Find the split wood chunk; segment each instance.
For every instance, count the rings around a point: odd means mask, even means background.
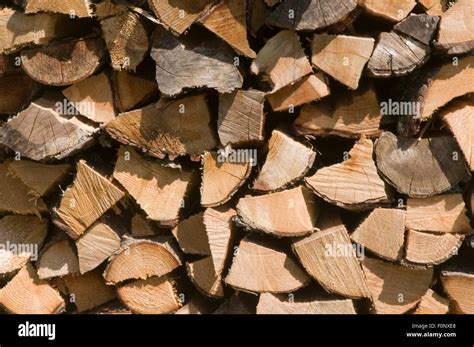
[[[107,132],[114,138],[122,143],[136,146],[150,154],[159,158],[163,158],[167,155],[172,156],[178,156],[187,155],[194,156],[217,146],[215,133],[211,125],[211,114],[204,95],[194,95],[147,106],[143,108],[121,114],[115,119],[106,125]]]
[[[161,242],[149,240],[141,240],[127,239],[122,246],[121,250],[117,254],[111,258],[109,263],[104,273],[104,278],[108,284],[116,284],[131,279],[146,279],[153,276],[162,276],[169,273],[181,265],[181,261],[172,250],[168,244]]]
[[[450,0],[417,0],[418,3],[425,9],[426,9],[426,13],[432,16],[440,16],[446,11],[448,2]]]
[[[421,299],[414,314],[447,314],[449,310],[449,300],[441,296],[429,288],[425,295]]]
[[[375,149],[377,167],[384,179],[398,191],[411,197],[429,197],[447,191],[460,182],[468,179],[470,175],[459,149],[454,139],[449,136],[442,136],[422,139],[397,137],[389,132],[383,132],[376,144]]]
[[[116,108],[121,112],[126,112],[146,103],[159,94],[156,81],[152,81],[133,74],[127,71],[115,71],[112,78]]]
[[[213,4],[214,0],[196,0],[192,1],[182,0],[148,0],[148,4],[161,22],[175,34],[179,35],[184,33],[192,24],[207,13]]]
[[[63,95],[67,98],[69,102],[73,104],[76,109],[80,114],[97,123],[107,123],[114,119],[115,119],[116,113],[114,107],[114,102],[111,84],[106,74],[103,72],[101,73],[87,78],[67,88],[62,91]]]
[[[267,292],[272,293],[283,293],[292,292],[308,284],[309,278],[302,268],[282,249],[267,240],[255,235],[250,235],[243,239],[240,243],[228,274],[225,280],[226,284],[240,290],[259,293]]]
[[[30,259],[36,260],[39,250],[43,244],[47,234],[47,220],[40,219],[35,216],[29,216],[9,215],[0,219],[0,245],[2,245],[2,252],[0,252],[0,275],[6,275],[20,269],[27,264]]]
[[[136,314],[168,314],[177,311],[181,306],[178,296],[174,287],[174,282],[165,276],[163,277],[158,277],[154,276],[145,280],[135,280],[122,285],[117,288],[117,296],[126,307]]]
[[[79,262],[79,270],[81,274],[91,271],[101,264],[120,248],[120,238],[114,230],[108,225],[99,221],[90,227],[80,238],[76,240],[76,245]]]
[[[353,301],[349,299],[343,300],[317,300],[301,302],[286,302],[274,295],[269,293],[261,293],[257,307],[257,314],[356,314],[354,307]]]
[[[188,35],[184,38],[178,39],[164,29],[157,29],[154,36],[154,40],[150,55],[156,63],[156,78],[160,92],[168,96],[175,96],[187,89],[205,87],[214,89],[221,93],[229,93],[238,88],[242,88],[243,78],[234,62],[235,55],[232,49],[225,43],[218,39],[208,40],[197,35]]]
[[[221,144],[225,146],[229,144],[234,145],[241,145],[255,142],[259,142],[263,140],[264,114],[264,101],[265,93],[255,90],[237,90],[232,93],[219,96],[218,127],[218,133]]]
[[[225,41],[239,53],[250,58],[255,58],[256,54],[250,47],[247,38],[246,11],[246,2],[239,0],[225,0],[213,8],[211,13],[204,18],[201,22],[207,29],[214,33]]]
[[[318,231],[311,235],[293,243],[293,249],[306,270],[314,279],[318,281],[325,290],[331,293],[335,293],[350,298],[366,298],[370,297],[366,282],[359,262],[356,255],[345,226],[340,222],[333,226],[326,228],[322,231]]]
[[[205,257],[205,258],[187,263],[187,271],[188,275],[197,288],[203,293],[208,296],[213,297],[219,298],[224,297],[224,290],[222,281],[221,274],[216,273],[215,269],[213,264],[212,257]]]
[[[173,234],[183,252],[188,254],[207,255],[211,255],[208,238],[206,231],[206,227],[204,223],[204,212],[201,212],[190,217],[178,223],[177,226],[172,229]]]
[[[96,271],[91,271],[82,275],[68,275],[63,280],[69,296],[74,298],[73,304],[74,303],[78,312],[82,312],[87,311],[115,299],[115,292],[113,287],[105,285],[105,281],[100,272]]]
[[[434,234],[410,230],[407,232],[406,255],[406,260],[412,263],[431,266],[441,264],[456,254],[464,239],[464,236],[455,234]]]
[[[64,116],[63,113],[69,113],[68,107],[63,100],[59,100],[56,96],[52,97],[48,95],[41,98],[30,104],[30,106],[6,123],[0,129],[0,143],[8,147],[22,156],[37,161],[42,161],[61,160],[92,144],[93,140],[93,136],[97,131],[97,129],[81,121],[75,116]],[[75,110],[71,111],[75,114]]]
[[[439,17],[435,16],[431,16],[426,14],[411,14],[405,19],[394,26],[394,31],[404,34],[424,44],[429,46],[438,26],[439,21]]]
[[[68,233],[73,239],[77,239],[81,235],[97,220],[108,210],[124,197],[124,193],[106,178],[97,172],[83,160],[79,160],[77,167],[77,174],[72,186],[68,187],[64,193],[58,208],[54,211],[56,219],[55,223]]]
[[[466,214],[467,213],[462,194],[446,194],[425,198],[407,198],[406,229],[422,231],[427,231],[437,233],[468,233],[472,230],[470,226],[470,221]]]
[[[351,0],[286,0],[274,10],[268,19],[267,23],[274,26],[301,31],[313,31],[325,28],[334,24],[344,21],[357,6],[357,1]]]
[[[312,72],[311,66],[303,50],[298,36],[295,32],[288,30],[283,30],[268,40],[251,64],[250,70],[252,74],[257,75],[262,74],[262,79],[270,83],[272,88],[271,93],[273,93],[284,87],[293,83]]]
[[[240,199],[237,205],[237,212],[243,223],[252,228],[270,234],[280,237],[286,237],[303,236],[312,233],[315,227],[314,226],[320,212],[315,197],[307,188],[302,186],[292,189],[266,195],[245,197]]]
[[[405,235],[405,211],[397,209],[376,208],[362,223],[351,236],[352,240],[362,245],[369,250],[379,256],[385,259],[397,262],[402,260],[403,255],[403,251]]]
[[[64,239],[56,242],[53,242],[47,245],[43,248],[36,265],[38,273],[39,279],[48,279],[54,277],[64,276],[70,274],[79,273],[79,264],[75,249],[69,239]]]
[[[413,269],[400,265],[366,257],[362,264],[375,309],[378,314],[401,314],[406,312],[415,307],[429,288],[431,283],[433,273],[433,269],[423,270]]]
[[[416,0],[358,0],[358,4],[363,8],[369,13],[375,16],[383,18],[393,22],[397,22],[405,18],[413,9],[416,5]]]
[[[466,314],[474,314],[474,303],[472,299],[474,292],[474,275],[470,273],[451,271],[443,271],[440,277],[442,285],[449,298],[451,299],[455,312]]]
[[[275,93],[266,95],[266,97],[274,111],[285,111],[325,97],[329,95],[330,91],[327,79],[322,73],[317,73],[305,77],[291,85],[284,87]]]
[[[42,199],[37,197],[31,196],[30,193],[31,189],[21,181],[19,177],[14,177],[9,171],[7,163],[0,163],[0,213],[11,213],[24,215],[33,214],[39,215],[42,213],[47,212],[48,208],[44,203]]]
[[[466,160],[469,165],[470,171],[474,171],[474,98],[471,98],[464,100],[455,101],[448,106],[441,112],[439,116],[443,121],[444,123],[453,134]]]
[[[354,90],[358,88],[361,75],[365,65],[370,59],[374,46],[375,39],[371,38],[358,37],[341,35],[315,34],[312,43],[312,56],[311,60],[313,64],[343,84]]]
[[[63,180],[72,167],[68,164],[49,165],[27,160],[15,160],[10,162],[8,166],[9,171],[15,176],[19,178],[26,185],[34,191],[39,196],[44,196],[49,194],[53,189],[57,188],[58,184]]]
[[[373,154],[373,144],[371,140],[363,138],[354,144],[354,147],[348,152],[348,159],[341,163],[320,169],[312,176],[305,179],[308,186],[319,196],[328,202],[347,209],[354,210],[366,209],[378,204],[387,203],[391,198],[391,193],[385,185],[384,181],[379,177],[375,164],[372,158]]]
[[[131,224],[132,230],[131,228],[131,233],[133,237],[148,237],[156,235],[151,224],[147,219],[140,214],[135,214],[132,218]]]
[[[325,101],[314,104],[309,104],[302,107],[299,115],[293,124],[299,135],[313,135],[317,136],[326,135],[335,135],[345,137],[354,137],[358,138],[363,134],[367,137],[377,137],[380,133],[379,129],[382,116],[375,89],[369,86],[358,90],[354,92],[350,91],[343,92],[341,96],[337,98],[334,109]]]
[[[316,152],[302,144],[296,141],[281,131],[274,130],[268,144],[268,153],[264,164],[260,171],[258,176],[252,187],[253,190],[268,192],[270,191],[281,190],[300,180],[308,171],[312,167],[316,157]]]
[[[22,4],[25,11],[25,13],[29,14],[41,12],[49,12],[65,14],[69,15],[73,18],[77,17],[81,18],[88,17],[92,17],[93,13],[91,7],[91,2],[88,0],[21,0]]]
[[[221,153],[209,152],[205,152],[202,158],[202,172],[201,195],[201,205],[205,207],[212,207],[219,206],[229,201],[239,188],[243,185],[250,175],[252,168],[251,158],[245,158],[251,160],[239,161],[230,160]]]
[[[180,211],[184,205],[184,199],[192,186],[193,176],[192,172],[187,172],[172,168],[162,166],[155,160],[145,159],[131,148],[121,147],[118,154],[118,158],[113,176],[127,191],[147,214],[150,219],[158,222],[163,225],[172,226],[178,222]]]
[[[446,12],[441,15],[440,28],[435,46],[444,50],[449,54],[461,54],[471,52],[474,48],[474,3],[469,0],[457,0]]]
[[[58,292],[46,282],[39,279],[33,266],[29,262],[4,287],[0,289],[0,306],[5,308],[9,312],[16,314],[53,314],[62,312],[65,307],[64,301]]]
[[[43,47],[24,49],[21,54],[22,67],[31,78],[43,84],[55,86],[62,86],[74,84],[85,79],[90,76],[99,68],[104,57],[104,44],[101,38],[83,38],[81,39],[60,41]]]

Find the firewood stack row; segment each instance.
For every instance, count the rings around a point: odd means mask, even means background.
[[[474,2],[437,0],[134,0],[94,1],[84,0],[0,0],[0,308],[9,313],[264,313],[318,313],[322,314],[389,313],[474,313],[474,252],[471,173],[474,169]]]

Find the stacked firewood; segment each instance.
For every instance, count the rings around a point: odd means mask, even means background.
[[[470,0],[158,0],[100,1],[78,0],[0,0],[0,308],[8,313],[322,313],[474,313],[474,244],[471,237],[474,155],[474,2]]]

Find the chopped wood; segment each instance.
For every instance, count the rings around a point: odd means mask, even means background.
[[[431,16],[426,14],[410,14],[408,17],[394,26],[394,31],[404,34],[426,45],[430,45],[431,42],[439,23],[439,17],[435,16]]]
[[[187,263],[187,271],[190,278],[197,288],[203,293],[211,297],[215,297],[217,298],[224,297],[224,290],[221,275],[217,273],[215,269],[213,264],[212,257],[205,257],[205,258]]]
[[[36,265],[39,279],[46,279],[54,277],[64,276],[70,274],[79,273],[79,264],[77,255],[72,242],[67,239],[63,239],[56,242],[51,242],[43,248]]]
[[[177,311],[176,310],[175,314],[190,314],[194,315],[201,314],[210,314],[214,311],[216,307],[215,303],[209,301],[201,295],[196,294],[192,296],[190,300],[182,307]]]
[[[413,9],[416,5],[416,0],[400,0],[396,1],[390,0],[358,0],[358,4],[369,13],[375,16],[383,18],[393,22],[397,22],[405,18]]]
[[[426,13],[432,16],[440,16],[446,11],[448,2],[450,0],[417,0],[417,1],[426,11]]]
[[[133,237],[148,237],[156,235],[151,224],[150,221],[140,214],[136,214],[132,217],[131,226],[131,233]]]
[[[443,288],[450,299],[456,313],[470,314],[474,314],[474,302],[471,300],[474,292],[474,276],[472,273],[456,271],[447,270],[442,272],[440,277]]]
[[[159,94],[156,81],[151,81],[127,71],[115,71],[112,76],[112,81],[114,92],[115,104],[119,112],[127,112],[150,101]]]
[[[379,176],[374,162],[372,158],[373,154],[373,143],[370,139],[361,138],[348,153],[348,159],[338,164],[323,168],[317,171],[315,175],[305,178],[307,185],[319,196],[328,202],[347,209],[351,209],[355,210],[366,209],[378,204],[387,203],[391,198],[391,194],[384,182]]]
[[[194,254],[206,256],[211,254],[208,238],[206,231],[206,226],[204,223],[204,212],[201,212],[181,221],[177,226],[172,229],[173,234],[183,252],[189,254]]]
[[[421,299],[414,314],[447,314],[449,310],[449,300],[441,296],[429,288],[425,295]]]
[[[468,179],[470,175],[465,162],[454,139],[448,136],[441,136],[421,139],[397,137],[390,132],[383,132],[376,144],[375,149],[377,167],[383,178],[399,192],[412,197],[429,197],[447,191],[460,182]]]
[[[92,17],[93,13],[91,7],[91,2],[88,0],[68,0],[64,1],[50,0],[22,0],[22,4],[26,14],[42,12],[49,12],[65,14],[69,15],[73,18],[77,17],[81,18],[86,17]]]
[[[237,205],[237,212],[243,223],[250,227],[278,237],[286,237],[303,236],[313,232],[315,223],[319,215],[319,210],[317,202],[314,196],[308,189],[303,186],[275,193],[258,196],[252,196],[241,198]]]
[[[315,34],[313,38],[312,47],[312,56],[311,60],[313,64],[343,84],[354,90],[358,88],[362,72],[366,63],[368,62],[374,48],[375,39],[369,38],[341,35]]]

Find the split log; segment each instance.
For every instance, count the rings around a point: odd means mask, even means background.
[[[218,133],[221,144],[225,146],[229,144],[234,145],[241,145],[263,141],[264,113],[264,93],[256,90],[237,90],[232,93],[219,96],[218,127]]]
[[[180,247],[183,252],[189,254],[194,254],[206,256],[211,255],[206,229],[206,225],[204,223],[204,212],[201,212],[181,221],[178,225],[171,230]]]
[[[63,276],[70,274],[74,274],[79,272],[79,264],[75,249],[69,239],[65,239],[57,241],[52,241],[43,248],[36,265],[39,279],[46,279]]]
[[[383,18],[393,22],[397,22],[405,18],[413,9],[416,5],[416,0],[400,0],[396,1],[388,0],[359,0],[357,3],[369,13],[375,16]]]
[[[400,265],[366,257],[362,263],[363,268],[371,295],[376,313],[381,314],[399,314],[404,313],[415,307],[429,288],[432,280],[433,273],[433,269],[423,270],[413,269]]]
[[[447,191],[462,181],[468,179],[470,175],[456,142],[452,137],[442,136],[422,139],[397,137],[389,132],[383,132],[376,144],[375,149],[377,167],[383,178],[400,193],[413,197],[429,197]]]
[[[118,110],[123,113],[145,104],[150,101],[159,94],[156,81],[151,81],[126,71],[115,71],[112,76],[112,83],[114,91],[115,104]]]
[[[348,159],[341,163],[320,169],[312,176],[305,179],[308,186],[319,196],[328,202],[347,209],[357,210],[366,209],[381,204],[388,203],[391,198],[391,193],[377,173],[377,169],[372,158],[373,154],[373,144],[370,139],[361,138],[348,153]]]
[[[306,285],[309,280],[308,276],[296,262],[282,249],[268,240],[262,238],[257,235],[250,235],[243,239],[240,243],[235,253],[231,267],[225,281],[229,285],[237,289],[252,292],[261,293],[265,292],[274,293],[282,293],[294,291]]]
[[[121,147],[118,154],[118,158],[113,176],[126,190],[135,200],[138,204],[147,214],[150,219],[156,221],[165,226],[174,226],[178,221],[181,208],[184,207],[184,199],[189,191],[193,183],[193,173],[162,166],[155,160],[148,160],[142,157],[131,148]]]
[[[30,14],[41,12],[48,12],[66,14],[73,18],[77,17],[81,18],[93,16],[93,12],[91,8],[91,2],[88,0],[69,0],[65,1],[47,0],[20,0],[21,5],[24,9],[25,13]]]
[[[385,259],[397,262],[401,261],[403,257],[403,250],[405,238],[405,211],[397,209],[392,209],[378,208],[373,211],[351,235],[352,240],[362,245],[375,254]]]
[[[70,85],[81,81],[90,76],[99,68],[104,57],[104,45],[102,39],[98,38],[83,38],[76,40],[63,40],[46,46],[35,48],[30,48],[22,50],[21,55],[22,66],[25,72],[33,79],[43,84],[55,86],[61,86]]]
[[[426,231],[436,233],[471,233],[470,221],[466,214],[467,213],[463,199],[462,194],[446,194],[427,198],[407,198],[406,228],[411,230]]]
[[[76,240],[76,245],[79,263],[79,270],[82,275],[94,269],[107,259],[120,248],[120,238],[114,230],[108,225],[99,221],[90,227],[80,238]]]
[[[421,299],[414,314],[447,314],[449,310],[449,300],[441,296],[429,288],[425,295]]]
[[[446,12],[441,15],[440,28],[435,46],[445,51],[449,54],[460,54],[472,52],[474,48],[474,3],[469,0],[457,0]]]
[[[202,157],[201,205],[205,207],[212,207],[219,206],[229,201],[231,198],[245,182],[248,178],[252,170],[252,163],[248,160],[235,162],[224,157],[221,153],[209,152],[205,152]]]
[[[439,21],[439,17],[435,16],[431,16],[426,14],[412,14],[405,19],[394,26],[394,31],[400,33],[404,34],[428,46],[429,46],[437,29]]]
[[[379,136],[380,132],[379,128],[382,116],[375,89],[368,85],[354,92],[350,91],[342,92],[336,100],[336,104],[334,108],[328,103],[324,101],[314,104],[309,104],[302,107],[299,115],[294,124],[295,130],[301,135],[313,135],[317,136],[326,135],[335,135],[345,137],[354,137],[358,138],[363,134],[367,137],[374,137]]]
[[[300,31],[312,31],[319,30],[344,21],[357,6],[357,1],[351,0],[297,0],[286,0],[274,10],[266,22],[269,24],[278,27]]]
[[[132,217],[131,226],[131,233],[133,237],[147,237],[154,236],[155,234],[154,229],[149,220],[148,220],[141,214],[137,213]]]
[[[251,228],[280,237],[286,237],[303,236],[313,232],[315,223],[319,215],[319,210],[318,205],[314,196],[308,189],[303,186],[275,193],[258,196],[241,198],[237,205],[237,212],[243,223]]]
[[[189,277],[196,287],[204,294],[211,297],[218,298],[224,297],[224,291],[221,274],[217,273],[214,267],[212,257],[206,257],[199,260],[197,260],[187,263],[187,272]]]
[[[203,40],[202,36],[192,35],[179,39],[163,29],[158,29],[155,33],[150,55],[156,63],[156,78],[160,92],[168,96],[176,96],[186,89],[204,87],[215,89],[220,93],[229,93],[238,88],[242,87],[243,79],[236,65],[233,50],[226,44],[218,39]]]
[[[20,269],[24,266],[31,260],[37,260],[38,253],[42,246],[47,234],[47,220],[40,219],[35,216],[27,216],[9,215],[0,219],[0,244],[2,247],[0,254],[0,275],[7,275],[15,271]]]
[[[474,292],[474,276],[472,273],[453,271],[447,270],[442,272],[440,277],[442,285],[449,298],[451,299],[451,303],[456,313],[470,314],[474,314],[474,302],[471,300]]]
[[[64,301],[58,292],[46,282],[39,279],[33,266],[29,262],[0,290],[0,306],[4,308],[9,312],[16,314],[48,314],[59,313],[65,310],[65,305]]]
[[[280,32],[268,40],[261,50],[258,52],[257,56],[253,61],[250,68],[251,73],[255,75],[262,75],[262,80],[271,84],[271,94],[284,87],[293,83],[312,72],[311,66],[303,50],[298,35],[294,32],[289,30],[285,30]]]
[[[124,197],[124,193],[107,179],[92,168],[85,161],[79,160],[77,167],[77,174],[72,186],[68,187],[63,195],[58,208],[53,211],[55,224],[68,233],[71,238],[76,239],[84,233],[88,227],[92,225],[97,220],[109,209],[117,203],[120,199]]]
[[[159,158],[163,158],[167,155],[174,157],[184,155],[196,156],[217,146],[215,135],[210,123],[211,119],[210,111],[204,95],[196,95],[149,105],[143,108],[121,114],[115,119],[106,125],[107,132],[114,138],[122,143],[136,146],[150,154]]]
[[[426,13],[432,16],[440,16],[446,11],[448,2],[450,0],[417,0],[417,1],[426,11]]]
[[[375,39],[371,38],[358,37],[341,35],[315,34],[313,38],[312,47],[312,56],[311,60],[313,64],[338,81],[354,90],[358,88],[361,75],[365,65],[370,59],[374,46]]]

